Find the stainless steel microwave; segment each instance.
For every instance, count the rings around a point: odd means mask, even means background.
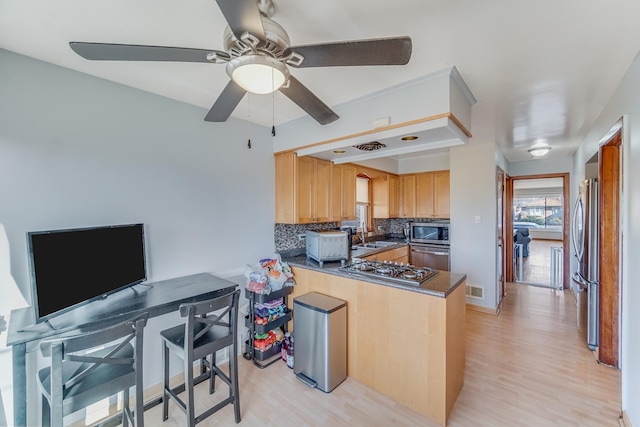
[[[449,239],[450,223],[446,222],[432,222],[422,223],[412,222],[410,229],[410,241],[414,243],[427,243],[434,244],[449,245]]]

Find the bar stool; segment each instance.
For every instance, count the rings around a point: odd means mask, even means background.
[[[143,376],[142,364],[143,356],[143,331],[149,315],[145,313],[133,319],[128,319],[104,328],[84,332],[78,335],[47,340],[40,343],[40,349],[43,356],[51,359],[50,365],[38,371],[37,382],[42,394],[42,411],[43,425],[62,426],[64,416],[123,391],[122,426],[127,427],[129,422],[136,427],[144,427]],[[135,388],[135,410],[129,407],[129,395],[131,386]]]
[[[181,316],[186,318],[186,323],[161,331],[162,344],[163,382],[163,421],[167,421],[169,400],[174,399],[180,408],[186,413],[188,426],[192,427],[228,404],[234,404],[235,422],[239,423],[241,419],[238,380],[238,340],[237,331],[238,305],[240,290],[237,289],[219,297],[196,303],[182,304],[179,309]],[[220,377],[229,387],[229,396],[214,406],[196,416],[194,400],[194,385],[209,378],[209,395],[215,391],[215,377]],[[172,388],[169,384],[169,366],[170,350],[182,359],[184,364],[184,382]],[[229,347],[229,368],[227,374],[218,367],[216,361],[216,352]],[[193,366],[195,361],[201,361],[202,374],[195,378]],[[184,402],[177,394],[186,392]]]

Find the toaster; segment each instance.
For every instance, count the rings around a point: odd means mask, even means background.
[[[348,232],[342,231],[316,231],[306,230],[306,255],[307,259],[312,259],[318,262],[322,268],[324,261],[337,261],[348,260],[349,256],[349,249],[350,245]]]

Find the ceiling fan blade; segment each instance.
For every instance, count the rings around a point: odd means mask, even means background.
[[[222,12],[229,26],[237,39],[241,39],[242,36],[246,31],[263,40],[267,39],[266,38],[257,0],[216,0],[218,5]]]
[[[228,57],[227,53],[222,51],[175,47],[155,46],[104,43],[70,42],[69,45],[76,53],[86,59],[93,60],[134,61],[162,61],[185,62],[212,62],[207,59],[207,55],[213,53],[219,56]]]
[[[409,36],[401,37],[357,40],[320,44],[293,46],[284,51],[284,56],[288,55],[291,51],[301,55],[305,58],[300,64],[290,63],[288,64],[298,68],[341,66],[393,65],[404,65],[409,62],[412,50],[412,42]]]
[[[232,80],[230,80],[206,116],[204,121],[213,122],[222,122],[226,121],[242,99],[246,93],[246,91]]]
[[[320,124],[325,125],[333,122],[340,117],[334,112],[308,89],[305,86],[292,76],[290,76],[288,87],[281,87],[279,90],[286,96],[300,107]]]

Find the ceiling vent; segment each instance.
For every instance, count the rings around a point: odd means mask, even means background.
[[[374,142],[371,142],[354,146],[353,147],[360,150],[365,151],[374,151],[386,147],[386,145],[381,143],[377,141],[372,141]]]

